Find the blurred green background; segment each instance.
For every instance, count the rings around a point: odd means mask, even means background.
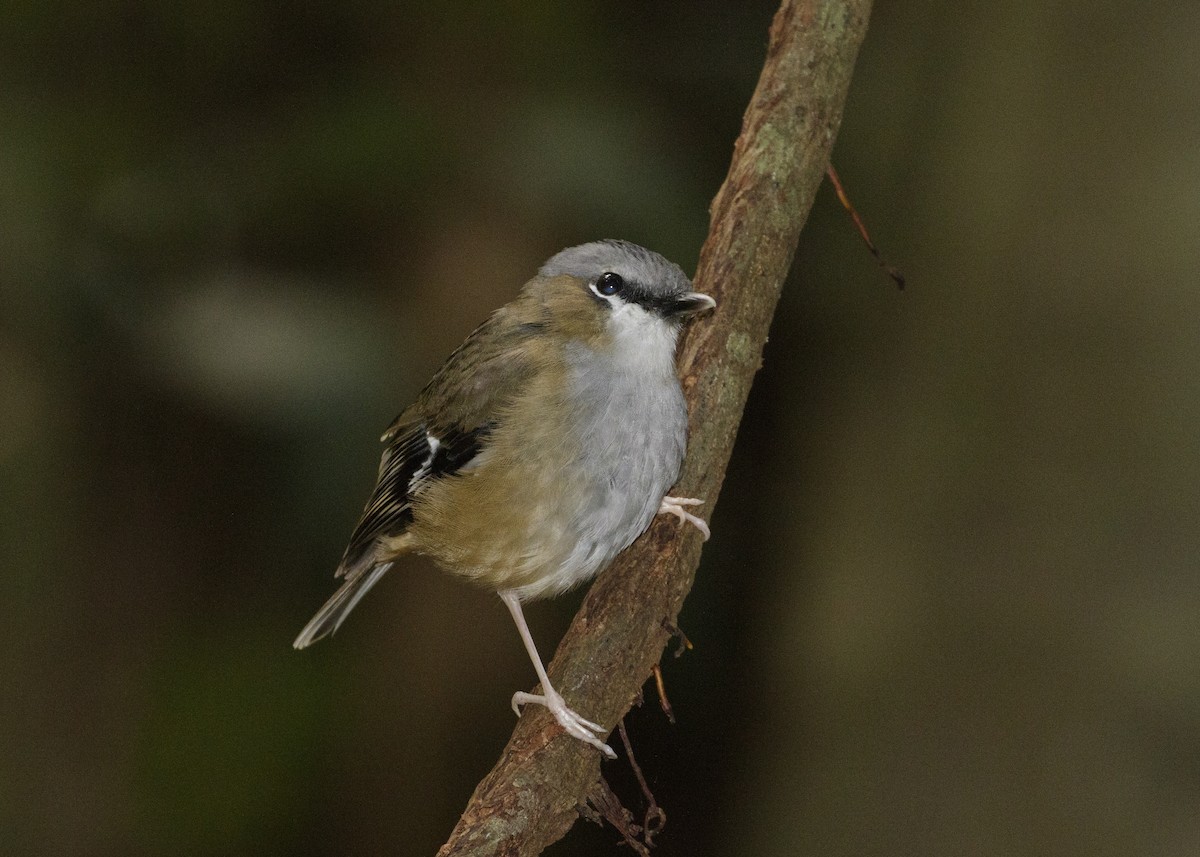
[[[649,244],[692,270],[763,53],[773,2],[440,3],[9,2],[0,7],[0,644],[0,842],[10,855],[254,855],[433,854],[512,729],[508,697],[534,677],[500,601],[413,561],[390,575],[334,640],[297,654],[289,642],[334,587],[330,576],[375,476],[378,435],[458,341],[560,247],[610,235]],[[834,162],[885,252],[909,277],[902,294],[876,269],[828,187],[818,197],[764,358],[696,587],[680,619],[696,649],[663,665],[679,723],[669,727],[653,701],[627,718],[635,750],[669,821],[656,853],[667,855],[1194,855],[1200,852],[1200,451],[1195,428],[1200,411],[1200,4],[880,1],[859,62]],[[529,610],[536,639],[551,652],[582,594]],[[581,822],[550,854],[619,854],[616,833]],[[605,767],[629,807],[642,811],[624,762]]]

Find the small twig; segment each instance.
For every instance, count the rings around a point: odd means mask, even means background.
[[[652,669],[655,680],[661,708],[671,724],[674,725],[676,722],[672,707],[666,694],[664,681],[661,666],[656,663]]]
[[[826,168],[826,175],[833,186],[840,202],[850,215],[863,241],[880,266],[896,284],[899,289],[905,289],[905,277],[899,269],[887,263],[882,257],[870,236],[864,222],[851,202],[831,161]]]
[[[626,753],[629,762],[648,804],[643,823],[642,833],[645,844],[648,848],[653,846],[653,837],[662,831],[666,823],[666,813],[657,803],[637,762],[622,718],[617,725]]]
[[[674,653],[675,658],[681,657],[685,652],[693,649],[694,647],[691,641],[678,625],[672,622],[664,622],[662,627],[674,638],[678,638],[679,644]]]
[[[642,829],[633,822],[633,816],[622,804],[605,779],[601,776],[588,792],[587,803],[594,809],[594,813],[585,809],[580,812],[590,820],[596,821],[596,813],[611,825],[620,833],[625,844],[632,848],[641,857],[651,857],[648,847],[637,838]]]

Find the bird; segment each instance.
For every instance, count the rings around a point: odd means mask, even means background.
[[[575,713],[551,684],[523,615],[523,602],[556,596],[594,577],[639,536],[659,513],[672,514],[709,537],[707,522],[687,510],[703,500],[668,495],[679,475],[686,449],[687,412],[675,364],[676,341],[685,319],[716,307],[713,297],[695,291],[681,268],[655,252],[624,240],[604,239],[564,249],[547,260],[511,302],[492,313],[450,356],[416,397],[381,436],[384,446],[375,486],[334,575],[344,582],[294,640],[297,650],[335,632],[357,604],[403,554],[428,555],[438,567],[496,591],[512,617],[541,685],[542,693],[516,692],[511,703],[518,716],[527,704],[545,705],[565,732],[614,758],[602,726]]]

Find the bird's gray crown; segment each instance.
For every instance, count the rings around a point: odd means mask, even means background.
[[[691,290],[691,282],[679,267],[659,254],[631,242],[614,239],[605,239],[565,249],[553,256],[540,268],[539,275],[545,278],[566,275],[590,281],[607,272],[616,273],[649,297],[659,298],[679,296]]]

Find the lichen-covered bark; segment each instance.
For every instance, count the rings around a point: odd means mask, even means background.
[[[718,310],[690,325],[680,345],[680,366],[691,419],[688,459],[675,494],[705,498],[709,515],[719,492],[743,410],[798,238],[827,164],[840,121],[856,55],[867,26],[870,0],[784,0],[773,22],[763,72],[744,118],[728,176],[712,204],[710,232],[701,253],[694,286],[718,299]],[[700,535],[671,517],[663,516],[596,581],[548,667],[552,681],[574,709],[611,728],[628,711],[663,650],[694,577],[701,550]],[[477,786],[464,813],[439,855],[536,855],[567,832],[600,771],[597,750],[564,734],[544,708],[529,706],[494,769]]]

